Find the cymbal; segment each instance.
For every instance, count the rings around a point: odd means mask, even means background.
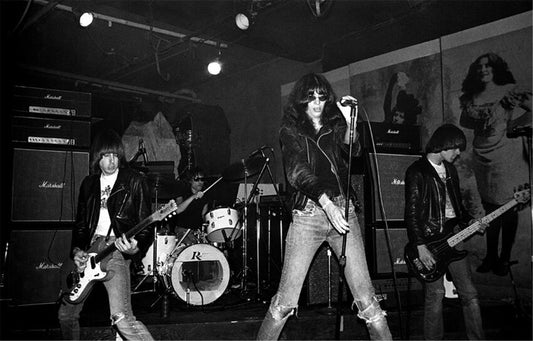
[[[260,172],[261,169],[265,163],[266,158],[261,156],[255,156],[251,158],[242,159],[238,162],[232,164],[225,169],[222,173],[223,178],[230,181],[234,180],[238,180],[255,175]]]
[[[157,195],[158,200],[161,199],[171,199],[180,196],[183,191],[182,186],[180,186],[179,182],[174,179],[174,174],[154,173],[148,173],[146,176],[148,185],[149,185],[153,199]]]

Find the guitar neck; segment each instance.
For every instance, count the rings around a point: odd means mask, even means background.
[[[480,224],[485,223],[487,224],[513,207],[517,204],[516,198],[512,200],[497,209],[469,226],[446,240],[451,247],[457,246],[456,245],[473,234],[477,232]]]
[[[152,214],[152,215],[146,218],[134,227],[125,233],[126,238],[130,238],[134,236],[142,230],[153,222],[155,221],[154,216],[156,214]],[[106,257],[111,253],[116,250],[116,247],[114,243],[113,243],[98,253],[95,257],[95,261],[98,263]]]

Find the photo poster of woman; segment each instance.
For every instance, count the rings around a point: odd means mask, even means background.
[[[514,191],[524,184],[529,184],[531,177],[529,166],[531,150],[527,135],[531,136],[532,33],[531,28],[531,13],[526,13],[447,36],[442,38],[442,61],[444,121],[456,124],[464,131],[467,138],[467,150],[462,153],[458,167],[460,174],[473,176],[477,182],[476,190],[465,193],[465,201],[475,206],[480,201],[479,212],[486,215],[512,199]],[[493,221],[482,239],[473,238],[469,246],[472,255],[476,258],[474,272],[479,281],[490,283],[496,279],[507,280],[509,262],[518,260],[518,264],[512,268],[515,279],[531,288],[531,206],[518,210],[512,209]]]
[[[374,122],[384,122],[396,124],[420,125],[421,143],[422,147],[427,141],[431,133],[442,121],[442,98],[440,54],[438,39],[354,63],[349,65],[350,79],[350,91],[359,101],[359,120]]]

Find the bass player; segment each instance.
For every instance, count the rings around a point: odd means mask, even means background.
[[[443,124],[433,133],[426,146],[426,155],[412,164],[406,171],[405,182],[405,221],[410,244],[416,245],[420,262],[428,269],[435,267],[438,260],[431,252],[426,244],[430,241],[444,236],[449,232],[444,229],[446,221],[455,218],[464,224],[476,222],[466,211],[462,203],[457,171],[453,163],[466,147],[466,139],[464,133],[458,128],[451,124]],[[470,266],[466,257],[448,264],[448,268],[458,292],[462,307],[467,337],[472,340],[485,340],[477,291],[472,282]],[[442,277],[437,280],[424,283],[424,339],[429,340],[443,340],[443,305],[442,301],[445,293]],[[488,224],[480,223],[479,231],[483,233]]]

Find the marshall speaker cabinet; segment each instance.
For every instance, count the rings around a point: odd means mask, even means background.
[[[63,283],[67,273],[64,264],[71,261],[69,257],[71,230],[13,230],[10,237],[7,258],[7,289],[14,305],[29,305],[54,304],[58,300]]]
[[[89,152],[66,150],[43,150],[27,148],[14,148],[13,157],[12,200],[11,220],[15,222],[71,222],[75,220],[75,211],[80,184],[83,179],[89,172]]]
[[[371,173],[369,177],[372,182],[371,200],[372,206],[370,212],[373,222],[380,221],[403,221],[404,217],[405,185],[405,172],[412,163],[420,158],[420,155],[389,154],[381,153],[368,153],[368,168]],[[380,192],[382,200],[385,217],[382,213],[381,207]],[[369,217],[366,218],[369,223]]]

